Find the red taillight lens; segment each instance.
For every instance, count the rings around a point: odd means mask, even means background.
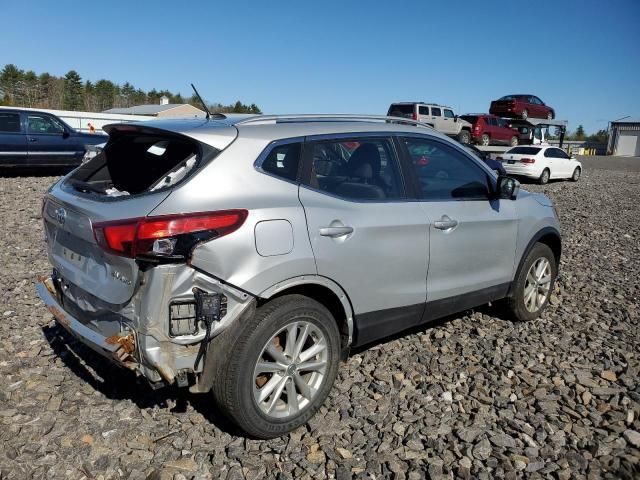
[[[415,112],[413,113],[412,114],[412,119],[417,121],[418,120],[418,116],[416,112]]]
[[[531,164],[535,163],[535,159],[531,158],[522,158],[520,161],[522,162],[520,163]]]
[[[496,159],[498,161],[502,161],[503,159],[503,157],[499,156],[497,156]]]
[[[178,243],[182,249],[186,248],[191,249],[197,242],[226,235],[238,229],[244,222],[248,214],[247,210],[228,210],[224,211],[162,216],[113,222],[98,223],[94,225],[94,235],[99,245],[109,252],[119,255],[133,258],[141,254],[152,253],[153,244],[155,240],[172,238],[185,240]],[[195,235],[210,232],[210,236]],[[189,252],[180,251],[179,255],[184,255]]]

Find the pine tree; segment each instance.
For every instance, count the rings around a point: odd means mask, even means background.
[[[83,105],[83,87],[81,77],[75,70],[71,70],[64,76],[64,98],[63,107],[68,110],[79,110]]]

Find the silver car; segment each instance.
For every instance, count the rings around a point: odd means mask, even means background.
[[[362,116],[279,116],[217,117],[206,120],[153,121],[104,127],[111,137],[101,153],[53,185],[44,198],[43,215],[52,274],[38,279],[38,293],[59,324],[80,340],[119,365],[141,374],[154,386],[171,384],[214,395],[215,406],[251,437],[266,438],[281,435],[305,423],[316,412],[332,388],[340,362],[353,346],[364,345],[443,316],[502,298],[517,321],[535,319],[546,306],[559,267],[561,245],[558,217],[548,197],[519,190],[517,180],[501,177],[451,139],[412,120]]]

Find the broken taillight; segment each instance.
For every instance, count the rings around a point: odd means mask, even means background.
[[[125,220],[96,223],[93,227],[94,235],[98,244],[107,251],[114,254],[131,258],[142,257],[148,259],[154,259],[185,260],[195,245],[201,242],[226,235],[238,229],[244,222],[248,214],[247,210],[226,210],[221,211],[139,218]]]

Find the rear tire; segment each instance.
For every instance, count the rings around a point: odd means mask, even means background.
[[[542,243],[536,243],[524,260],[513,286],[513,295],[507,299],[506,305],[510,313],[516,321],[529,321],[538,317],[547,305],[557,276],[556,259],[550,247]]]
[[[553,112],[548,112],[547,119],[550,120],[554,119],[554,115]]]
[[[471,137],[470,132],[466,130],[463,130],[459,133],[458,138],[460,143],[465,144],[469,144],[471,140]]]
[[[521,116],[523,120],[527,120],[528,116],[528,110],[526,109],[525,108],[522,112]]]
[[[289,432],[304,424],[313,416],[329,394],[337,374],[340,358],[340,333],[333,315],[321,304],[303,295],[287,295],[275,299],[257,309],[254,316],[243,324],[230,327],[234,329],[233,335],[229,335],[220,344],[217,358],[221,360],[217,368],[212,391],[216,403],[221,412],[249,436],[262,439],[273,438]]]
[[[486,133],[482,135],[481,140],[481,145],[485,146],[489,146],[490,144],[490,136]]]
[[[550,172],[548,168],[545,168],[541,174],[538,180],[538,182],[540,185],[544,185],[548,183],[550,176]]]
[[[513,136],[510,141],[510,146],[512,146],[513,147],[518,145],[519,141],[517,136]]]
[[[580,167],[576,167],[571,177],[571,181],[576,182],[578,181],[581,175],[581,171]]]

